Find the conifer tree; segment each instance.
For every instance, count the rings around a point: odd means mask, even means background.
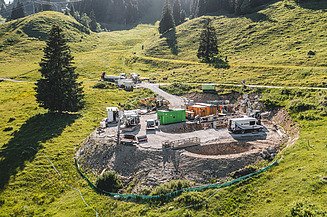
[[[186,14],[185,10],[182,10],[181,13],[181,23],[184,23],[186,19]]]
[[[91,11],[89,16],[90,20],[89,26],[92,31],[95,32],[100,32],[101,30],[99,23],[97,23],[94,11],[93,10]]]
[[[12,8],[11,17],[10,15],[10,20],[13,20],[25,17],[24,6],[20,1],[18,1],[15,7]]]
[[[199,17],[205,15],[207,12],[207,1],[205,0],[198,0],[197,10],[196,13],[196,17]]]
[[[84,107],[83,97],[84,98],[83,90],[80,83],[77,82],[78,74],[75,73],[75,67],[71,65],[73,64],[73,57],[62,30],[58,25],[54,25],[50,32],[44,52],[44,56],[40,63],[40,71],[42,78],[36,82],[36,98],[41,107],[48,109],[51,112],[76,112]]]
[[[176,26],[182,23],[181,14],[181,4],[180,0],[175,0],[173,6],[173,15],[174,21]]]
[[[159,24],[159,33],[162,34],[170,30],[175,28],[175,24],[174,20],[168,0],[165,3],[163,10],[162,17],[162,18]]]
[[[210,21],[208,21],[206,25],[204,30],[202,32],[200,38],[200,45],[198,50],[197,57],[202,61],[207,63],[211,63],[218,54],[217,35],[215,30]]]

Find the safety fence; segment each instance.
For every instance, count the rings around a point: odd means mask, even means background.
[[[262,173],[277,165],[278,165],[279,161],[277,160],[272,163],[266,167],[263,168],[255,172],[221,184],[210,184],[201,186],[186,188],[174,191],[166,194],[154,195],[127,194],[123,194],[107,192],[100,189],[95,186],[83,172],[82,172],[77,160],[75,157],[75,165],[78,171],[82,178],[86,180],[88,184],[95,192],[118,199],[126,200],[139,201],[147,201],[164,200],[168,200],[176,197],[180,195],[185,192],[197,192],[206,190],[211,189],[216,189],[228,187],[246,180]]]

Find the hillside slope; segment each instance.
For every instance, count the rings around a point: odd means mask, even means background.
[[[327,34],[325,30],[327,27],[327,11],[323,10],[318,10],[306,9],[291,2],[283,1],[274,4],[257,12],[241,17],[218,16],[214,17],[201,17],[185,23],[177,27],[177,37],[179,52],[177,56],[172,55],[166,43],[165,38],[159,39],[157,36],[147,44],[146,54],[158,57],[174,58],[197,61],[196,53],[198,46],[200,34],[207,19],[212,20],[213,24],[217,31],[219,42],[219,49],[222,56],[228,56],[230,61],[235,64],[238,63],[246,64],[261,63],[269,64],[292,65],[317,66],[327,66],[326,60],[327,56]],[[314,58],[308,58],[307,52],[311,50],[317,53]],[[327,6],[327,2],[320,3]]]
[[[15,78],[25,82],[13,83],[6,81],[0,82],[0,168],[0,175],[6,188],[0,190],[0,216],[92,216],[97,213],[101,216],[242,216],[288,216],[304,212],[310,216],[325,216],[327,187],[326,180],[327,138],[326,115],[327,95],[326,91],[310,90],[261,90],[264,100],[295,111],[292,115],[301,128],[300,137],[297,143],[282,152],[279,156],[283,159],[279,165],[261,176],[252,179],[229,188],[199,192],[185,193],[179,197],[164,203],[137,203],[121,201],[95,193],[78,173],[74,165],[74,156],[81,143],[98,125],[105,116],[105,107],[133,103],[140,97],[150,97],[150,93],[138,89],[133,92],[127,92],[116,89],[93,89],[103,71],[113,74],[136,72],[159,81],[167,81],[192,82],[221,81],[228,83],[238,82],[245,78],[254,83],[268,83],[288,85],[321,85],[322,79],[326,74],[325,67],[281,66],[272,62],[270,67],[264,66],[265,62],[247,63],[248,53],[238,54],[239,64],[248,63],[247,67],[233,66],[228,70],[218,70],[197,62],[187,50],[196,51],[196,45],[185,48],[184,55],[174,56],[167,54],[162,56],[158,53],[157,57],[142,56],[142,44],[147,45],[158,39],[155,26],[141,25],[129,31],[107,32],[88,35],[73,28],[78,40],[70,43],[80,77],[83,81],[86,98],[86,108],[78,115],[55,116],[38,107],[35,98],[34,83],[39,76],[38,70],[44,41],[30,37],[18,27],[0,35],[0,44],[8,39],[17,37],[18,43],[5,44],[0,53],[0,76]],[[46,12],[17,21],[17,26],[24,20],[35,20],[38,16],[59,17],[58,21],[66,22],[66,17],[59,13]],[[231,22],[247,18],[222,18]],[[284,10],[279,3],[271,6]],[[266,56],[258,46],[258,52]],[[195,20],[183,25],[192,25]],[[64,30],[69,33],[71,26]],[[189,46],[185,39],[185,47]],[[299,8],[295,10],[308,10]],[[193,39],[191,34],[189,40]]]
[[[218,34],[219,46],[220,53],[223,57],[227,56],[231,66],[231,70],[204,69],[192,68],[194,74],[203,72],[206,79],[219,82],[224,81],[228,74],[235,78],[235,82],[240,82],[235,75],[243,72],[242,79],[255,83],[260,82],[268,84],[322,86],[326,86],[327,82],[326,72],[327,68],[327,37],[325,29],[327,29],[327,11],[323,9],[327,7],[327,1],[321,1],[299,6],[292,1],[278,1],[276,3],[262,7],[259,11],[242,17],[236,17],[232,15],[216,16],[207,16],[191,20],[177,27],[176,35],[178,50],[177,55],[174,55],[168,45],[165,37],[160,38],[158,34],[148,41],[145,46],[145,55],[161,59],[174,59],[192,61],[198,62],[196,55],[199,43],[199,36],[207,19],[211,19]],[[206,72],[214,72],[219,74],[220,79],[206,76]],[[307,55],[309,51],[314,51],[316,55],[312,56]],[[275,81],[270,84],[269,81]]]

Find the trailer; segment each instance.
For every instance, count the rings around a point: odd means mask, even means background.
[[[263,130],[263,127],[256,118],[250,117],[244,117],[242,118],[238,118],[230,119],[228,129],[233,133],[247,133],[258,132]]]

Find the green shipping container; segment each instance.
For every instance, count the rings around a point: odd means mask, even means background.
[[[203,84],[202,86],[202,90],[205,91],[215,91],[216,89],[216,85],[214,84]]]
[[[183,109],[178,109],[174,110],[161,110],[157,112],[158,120],[159,120],[161,125],[166,125],[176,123],[181,123],[186,121],[186,111]]]

